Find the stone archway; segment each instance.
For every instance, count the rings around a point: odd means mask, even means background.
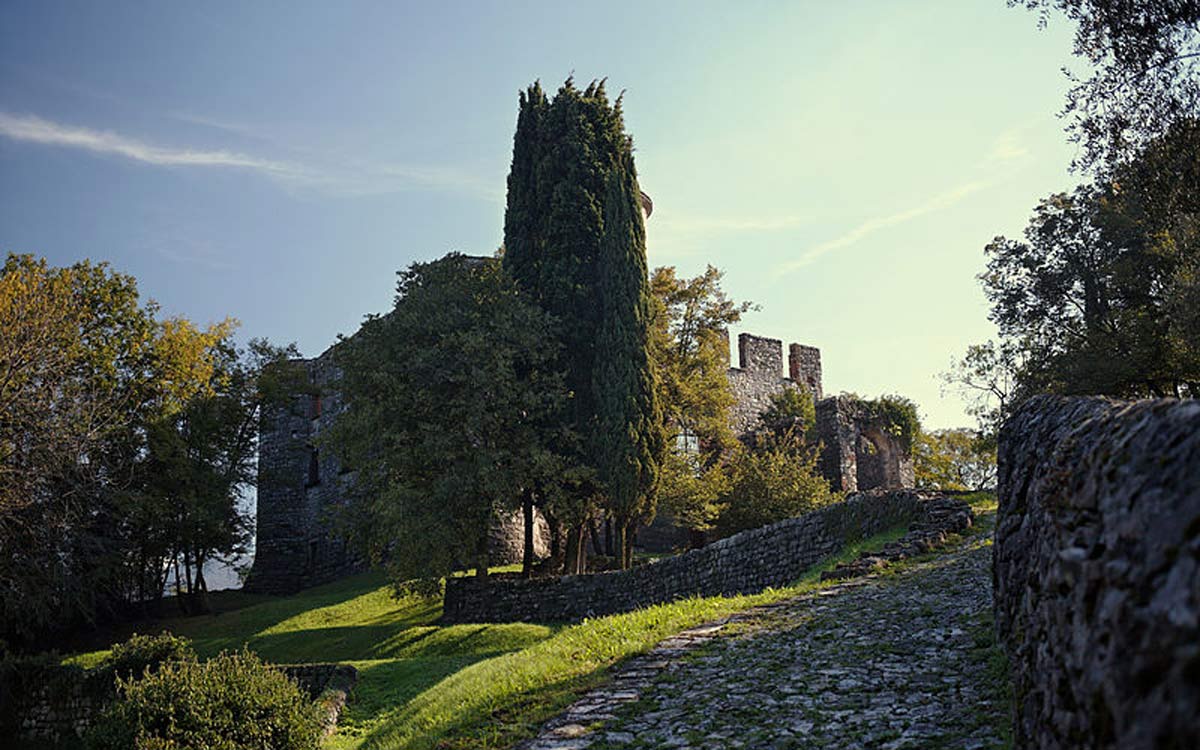
[[[901,463],[902,453],[897,443],[897,439],[876,426],[872,425],[862,430],[857,437],[855,448],[857,489],[861,491],[878,488],[893,489],[905,486],[902,474]]]

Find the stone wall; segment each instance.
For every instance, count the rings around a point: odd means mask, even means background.
[[[999,510],[994,553],[994,589],[997,626],[1009,652],[1015,693],[1014,747],[1019,748],[1200,748],[1200,401],[1155,400],[1125,403],[1093,398],[1038,397],[1029,401],[1003,426],[999,454]]]
[[[7,694],[14,687],[6,684],[5,705],[0,713],[0,737],[68,744],[82,737],[100,711],[116,698],[115,682],[111,671],[102,667],[88,670],[72,665],[31,667],[31,672],[20,676],[15,682],[33,687],[17,694]],[[303,664],[277,666],[315,701],[320,701],[326,734],[332,733],[349,693],[357,680],[357,671],[353,666],[338,664]]]
[[[795,382],[783,374],[783,343],[779,340],[743,333],[738,336],[738,367],[731,367],[727,374],[735,401],[731,411],[731,421],[734,432],[739,435],[753,430],[757,425],[758,416],[770,406],[771,397],[789,387],[795,387]],[[804,368],[798,362],[793,364],[792,369],[799,371]],[[809,371],[805,369],[806,375],[811,376]]]
[[[542,579],[492,579],[481,581],[473,577],[453,578],[446,582],[443,621],[448,623],[479,622],[561,622],[620,612],[691,596],[728,595],[757,592],[769,587],[790,584],[817,562],[841,550],[847,543],[917,519],[924,501],[933,496],[912,491],[862,493],[812,513],[758,529],[743,532],[701,548],[625,571]]]
[[[906,446],[882,424],[865,411],[858,400],[849,396],[833,396],[816,403],[816,429],[823,448],[819,461],[820,471],[836,491],[851,492],[875,488],[892,489],[911,487],[915,484],[915,474],[911,446]]]
[[[353,486],[353,474],[343,471],[335,457],[318,448],[318,437],[330,426],[343,407],[338,394],[329,386],[339,378],[332,348],[313,360],[297,360],[287,365],[302,369],[312,392],[295,394],[287,405],[264,409],[260,419],[255,560],[245,589],[265,593],[289,593],[306,587],[333,580],[363,568],[361,563],[340,538],[330,534],[327,516],[343,501]]]

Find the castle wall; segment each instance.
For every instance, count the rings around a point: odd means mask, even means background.
[[[339,378],[330,349],[316,359],[291,362],[290,366],[302,368],[314,392],[296,394],[286,406],[265,409],[260,419],[259,468],[255,561],[246,584],[246,590],[270,593],[287,593],[336,579],[363,568],[362,562],[348,549],[344,541],[331,533],[328,515],[344,501],[353,484],[353,475],[344,471],[335,457],[317,449],[318,436],[330,427],[343,406],[337,393],[328,386]]]
[[[770,586],[787,586],[814,565],[842,549],[847,543],[917,520],[932,497],[912,491],[863,493],[799,517],[737,534],[695,550],[627,570],[556,578],[506,579],[463,577],[446,580],[443,622],[563,622],[627,611],[690,596],[729,595],[758,592]]]
[[[1002,428],[999,444],[998,513],[994,548],[994,603],[997,628],[1008,650],[1015,697],[1014,748],[1111,748],[1132,749],[1200,747],[1200,401],[1164,399],[1124,403],[1105,399],[1041,396],[1028,400]]]
[[[728,369],[728,378],[735,402],[731,410],[731,422],[734,432],[739,435],[753,430],[757,425],[758,416],[770,406],[771,397],[789,387],[795,387],[794,380],[783,375],[783,343],[779,340],[743,333],[738,336],[738,356],[739,366]],[[819,389],[819,354],[817,376]],[[806,375],[812,374],[806,369]]]

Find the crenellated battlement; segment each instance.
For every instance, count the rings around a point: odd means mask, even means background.
[[[738,367],[729,367],[728,376],[735,398],[732,421],[735,432],[741,434],[754,428],[759,414],[768,407],[772,396],[787,387],[803,386],[812,394],[815,401],[824,397],[821,376],[820,350],[815,347],[793,343],[788,346],[788,367],[786,375],[784,369],[783,341],[742,332],[738,337]]]

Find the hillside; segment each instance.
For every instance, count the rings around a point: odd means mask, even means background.
[[[567,626],[534,625],[525,623],[439,626],[440,600],[396,599],[381,573],[367,573],[286,597],[270,598],[230,592],[215,599],[217,614],[188,618],[170,618],[139,625],[141,632],[169,631],[192,638],[201,657],[245,645],[274,663],[347,662],[360,670],[360,681],[329,747],[430,748],[505,747],[536,732],[538,725],[606,678],[609,669],[629,656],[646,651],[669,635],[744,609],[788,598],[824,585],[818,582],[820,572],[901,535],[901,528],[854,545],[813,570],[794,585],[752,596],[692,599]],[[97,664],[107,652],[94,651],[71,656],[70,661],[86,666]]]

